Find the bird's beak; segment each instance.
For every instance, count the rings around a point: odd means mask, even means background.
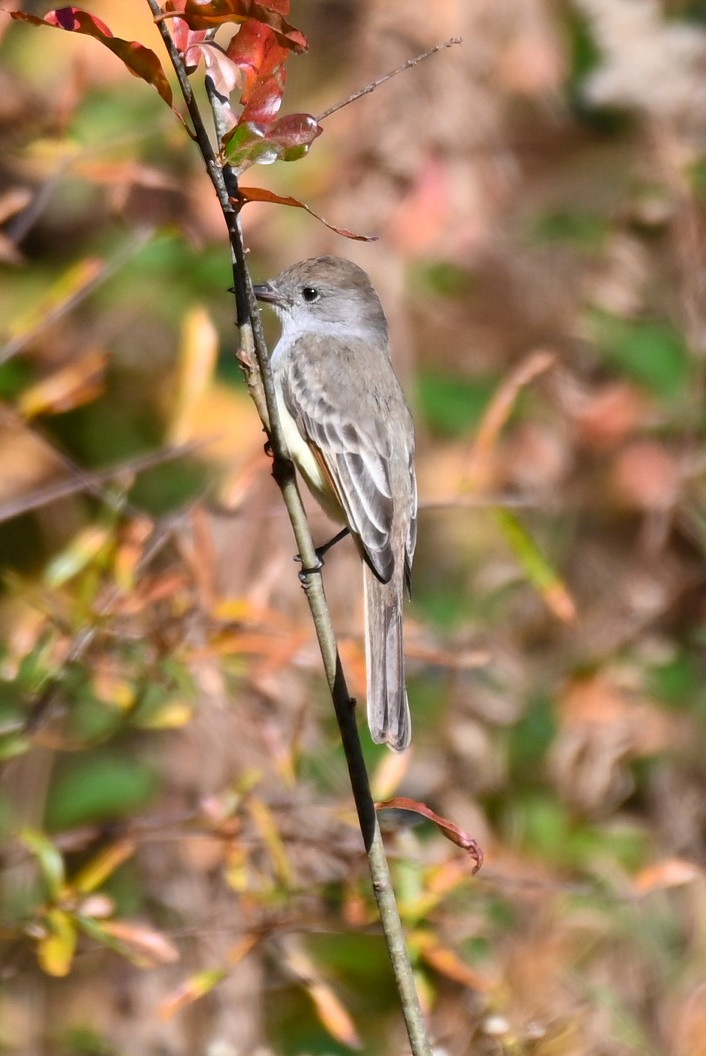
[[[256,298],[260,301],[277,306],[283,306],[285,302],[280,292],[275,289],[270,283],[265,283],[258,285],[254,285],[253,289]]]

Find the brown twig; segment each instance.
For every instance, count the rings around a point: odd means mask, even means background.
[[[213,437],[183,444],[177,447],[167,448],[134,457],[102,470],[90,472],[74,467],[71,478],[56,482],[19,497],[0,504],[0,523],[47,505],[52,502],[82,492],[92,492],[104,498],[104,486],[119,477],[144,472],[168,462],[177,460],[193,453],[211,442]],[[60,458],[59,452],[52,448],[53,452]]]
[[[464,43],[462,37],[452,37],[446,41],[433,46],[423,53],[409,60],[342,100],[327,109],[317,116],[316,120],[320,123],[328,117],[364,96],[371,93],[383,84],[397,75],[418,64],[441,50]]]

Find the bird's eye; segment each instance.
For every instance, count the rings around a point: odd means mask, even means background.
[[[316,302],[319,298],[319,292],[316,288],[309,286],[302,287],[302,298],[308,303]]]

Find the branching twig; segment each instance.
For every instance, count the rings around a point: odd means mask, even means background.
[[[342,100],[327,109],[317,116],[317,120],[320,124],[326,118],[362,97],[373,92],[380,86],[399,74],[418,64],[439,51],[464,42],[462,37],[452,37],[446,41],[433,46],[423,53],[408,60],[404,63]]]
[[[278,417],[273,379],[248,269],[235,205],[238,195],[237,175],[230,167],[221,163],[209,140],[181,59],[164,22],[157,23],[177,75],[192,123],[195,137],[222,207],[228,228],[234,263],[234,286],[240,342],[240,357],[245,367],[249,387],[270,440],[273,457],[273,474],[282,492],[304,569],[313,569],[318,565],[311,533]],[[302,583],[307,597],[340,730],[360,826],[368,858],[370,874],[401,1002],[413,1056],[431,1056],[431,1052],[377,819],[355,717],[355,703],[348,692],[325,595],[320,571],[302,573]],[[212,83],[208,88],[217,125],[219,110]],[[156,18],[161,13],[157,0],[146,0]]]
[[[82,492],[91,492],[105,499],[105,485],[122,476],[144,472],[163,464],[190,455],[211,441],[207,439],[186,443],[177,447],[163,449],[133,457],[108,468],[92,472],[81,470],[76,466],[72,466],[72,476],[0,504],[0,523],[45,506],[60,499]],[[53,446],[52,451],[57,458],[62,456]]]

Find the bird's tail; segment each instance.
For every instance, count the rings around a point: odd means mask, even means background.
[[[389,583],[382,583],[370,568],[364,563],[364,580],[368,722],[373,740],[378,743],[387,743],[393,750],[402,751],[409,745],[411,734],[411,721],[405,682],[402,609],[403,603],[403,577],[395,571]]]

